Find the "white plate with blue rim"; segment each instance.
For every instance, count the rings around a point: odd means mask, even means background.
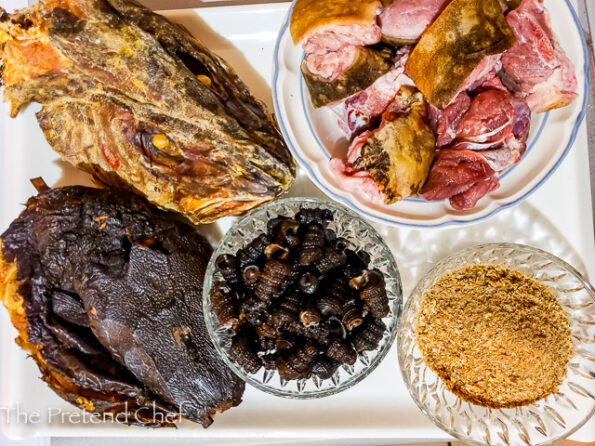
[[[522,201],[541,186],[559,166],[572,146],[585,115],[590,68],[587,55],[587,48],[576,12],[568,0],[543,0],[552,18],[551,25],[562,47],[574,65],[578,83],[578,97],[567,107],[540,114],[533,114],[527,150],[519,162],[499,175],[501,187],[481,199],[473,209],[462,211],[454,210],[447,200],[430,202],[414,197],[389,205],[375,203],[361,190],[346,190],[341,188],[338,180],[329,169],[330,157],[344,157],[350,142],[338,125],[336,114],[327,107],[314,109],[300,69],[304,54],[302,47],[293,43],[289,28],[292,6],[280,31],[275,50],[273,89],[275,113],[284,137],[296,159],[315,183],[330,197],[369,218],[385,224],[419,227],[436,227],[467,224],[485,219]]]

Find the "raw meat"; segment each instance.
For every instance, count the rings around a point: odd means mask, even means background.
[[[381,43],[372,47],[345,47],[341,51],[328,53],[323,55],[311,54],[307,55],[301,65],[302,74],[310,93],[312,103],[316,108],[340,101],[367,88],[379,78],[388,72],[393,68],[397,50],[392,47]],[[320,73],[316,74],[311,71],[310,65]]]
[[[485,83],[487,81],[495,77],[502,67],[501,60],[501,54],[491,55],[485,56],[466,79],[461,87],[460,91],[474,90]]]
[[[482,197],[499,187],[499,183],[497,177],[493,175],[474,184],[466,191],[450,198],[450,203],[453,208],[457,210],[461,210],[472,209]]]
[[[365,187],[368,194],[375,200],[382,198],[385,204],[390,204],[417,193],[426,180],[433,158],[435,146],[435,135],[426,122],[427,108],[420,92],[413,87],[403,87],[382,117],[381,125],[372,132],[368,131],[355,138],[347,155],[348,165],[340,160],[331,162],[331,168],[342,184],[352,189]],[[372,179],[381,194],[380,196],[370,184],[368,178]],[[350,176],[355,176],[357,183],[348,184]]]
[[[436,122],[433,127],[437,134],[437,147],[442,148],[450,145],[455,140],[457,127],[460,121],[471,105],[471,97],[466,93],[462,91],[455,99],[442,113],[438,108],[433,107],[433,116],[435,116],[431,121]]]
[[[329,163],[330,170],[338,181],[341,190],[350,191],[356,191],[361,190],[373,203],[382,204],[385,202],[385,198],[373,178],[365,171],[359,171],[351,167],[343,160],[339,158],[332,158]]]
[[[498,0],[452,0],[434,22],[426,31],[412,51],[407,62],[407,74],[431,104],[441,109],[445,109],[463,89],[471,87],[475,82],[492,71],[497,63],[498,56],[504,51],[512,48],[516,40],[515,36],[504,15]]]
[[[485,84],[493,88],[479,87],[479,93],[472,98],[466,93],[460,93],[452,104],[441,113],[437,108],[432,111],[433,123],[437,136],[437,148],[464,149],[482,151],[483,155],[494,171],[499,172],[511,166],[517,162],[525,151],[530,124],[530,110],[522,97],[512,95],[503,87],[499,81],[492,80]]]
[[[507,20],[517,37],[517,43],[502,55],[502,62],[505,73],[504,79],[507,86],[516,88],[527,96],[527,102],[531,110],[535,112],[543,112],[568,105],[577,97],[577,81],[572,63],[568,58],[561,47],[551,29],[549,13],[543,5],[542,0],[523,0],[519,8],[510,12],[507,16]]]
[[[412,43],[417,41],[423,33],[430,25],[451,0],[394,0],[390,5],[386,7],[380,15],[379,20],[383,36],[399,43]]]
[[[375,23],[371,23],[370,26],[354,25],[330,25],[319,29],[310,34],[303,43],[303,48],[307,54],[323,54],[334,51],[338,51],[347,46],[366,46],[378,43],[381,39],[381,30]]]
[[[321,54],[319,53],[311,53],[305,56],[304,60],[307,68],[312,75],[316,75],[329,81],[333,81],[338,75],[346,71],[354,62],[358,54],[358,47],[352,46],[348,46],[336,51]]]
[[[458,210],[470,209],[475,206],[479,199],[499,186],[496,174],[481,153],[469,150],[443,149],[436,151],[434,163],[431,169],[426,183],[420,192],[420,196],[429,201],[437,201],[449,198],[452,207]]]
[[[382,3],[378,0],[331,0],[327,1],[315,0],[296,0],[293,5],[290,23],[290,31],[295,45],[302,42],[307,53],[316,53],[322,51],[335,51],[346,45],[353,45],[364,46],[379,42],[381,37],[380,29],[376,23],[376,17],[382,9]]]
[[[512,124],[514,117],[514,108],[512,104],[512,97],[509,93],[497,90],[486,90],[475,97],[471,103],[470,107],[457,126],[456,131],[456,137],[461,140],[481,143],[494,141],[508,126],[512,132]]]
[[[309,74],[331,81],[350,67],[357,56],[357,49],[366,46],[378,43],[381,39],[381,29],[376,23],[376,17],[381,9],[381,3],[377,0],[365,0],[354,2],[347,0],[334,0],[329,4],[323,4],[318,0],[299,0],[294,3],[291,18],[290,29],[295,45],[301,41],[306,54],[305,65]]]
[[[361,131],[370,127],[375,121],[379,119],[389,105],[394,99],[400,89],[404,85],[412,85],[412,81],[404,74],[406,61],[412,47],[401,47],[397,53],[395,60],[395,65],[393,69],[384,75],[380,77],[370,86],[366,89],[354,94],[332,106],[333,111],[339,115],[339,124],[346,134],[350,135],[359,133]]]

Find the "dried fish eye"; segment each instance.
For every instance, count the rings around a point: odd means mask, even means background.
[[[346,339],[347,337],[347,331],[343,323],[339,318],[335,316],[331,316],[328,320],[330,333],[337,335],[341,337],[341,339]]]
[[[289,249],[281,245],[277,244],[269,244],[265,249],[265,254],[268,259],[275,258],[275,259],[284,260],[289,256]]]
[[[282,299],[277,309],[272,316],[273,326],[278,329],[289,325],[298,321],[298,316],[300,309],[301,300],[299,296],[293,294],[289,294]]]
[[[243,269],[242,276],[243,282],[246,287],[251,289],[255,286],[259,279],[261,274],[260,269],[257,265],[248,265]]]
[[[212,85],[212,81],[208,76],[201,74],[199,74],[196,76],[199,81],[207,87],[211,87]]]
[[[301,291],[307,294],[313,294],[317,291],[319,283],[318,279],[313,273],[309,272],[304,272],[301,276],[298,284]]]
[[[153,146],[154,146],[158,149],[162,150],[166,148],[169,144],[169,140],[168,140],[167,136],[161,133],[158,133],[153,136],[152,141]]]
[[[357,358],[357,354],[356,350],[352,348],[349,344],[342,340],[338,339],[333,339],[329,345],[326,353],[328,357],[335,360],[341,364],[346,364],[353,365]]]
[[[331,211],[327,209],[323,209],[317,208],[313,209],[301,208],[295,217],[298,222],[307,225],[314,223],[321,225],[325,229],[328,223],[334,219]]]
[[[369,281],[369,273],[367,270],[363,270],[363,272],[358,276],[352,278],[349,283],[350,287],[356,290],[360,290],[361,289],[367,285]]]
[[[152,131],[145,131],[140,134],[140,140],[136,140],[145,156],[149,158],[153,162],[168,166],[175,166],[184,161],[184,157],[177,147],[175,147],[166,135],[162,133],[156,133]]]
[[[211,299],[213,310],[222,326],[230,326],[234,327],[238,325],[239,319],[237,312],[236,312],[233,293],[229,292],[226,292],[222,284],[218,284],[211,290]]]
[[[244,248],[238,250],[237,255],[238,261],[240,262],[240,266],[245,266],[248,264],[256,263],[263,254],[266,248],[271,242],[270,238],[265,234],[261,234]]]
[[[376,349],[386,330],[386,326],[382,320],[374,317],[368,317],[364,322],[357,330],[352,339],[352,344],[356,351],[359,352]]]
[[[255,374],[262,367],[262,363],[255,352],[251,348],[246,337],[242,334],[236,334],[232,339],[231,348],[230,346],[229,353],[230,357],[234,360],[249,373]]]
[[[350,299],[343,304],[341,320],[347,330],[350,331],[359,326],[363,323],[363,315],[361,309],[359,308],[355,299]]]
[[[240,283],[240,276],[239,271],[238,262],[236,257],[230,254],[222,254],[216,259],[216,264],[224,279],[230,286],[234,286]]]
[[[324,253],[323,249],[325,245],[324,231],[318,224],[311,224],[307,226],[299,251],[299,264],[303,266],[307,266],[321,259]]]
[[[294,265],[275,259],[270,259],[265,264],[259,280],[254,289],[254,294],[261,300],[268,302],[281,295],[284,290],[284,288],[288,286],[287,279],[294,273]]]
[[[322,319],[320,313],[315,304],[312,300],[308,300],[300,313],[300,320],[305,327],[315,326],[320,324]]]
[[[321,275],[325,274],[336,268],[344,266],[347,260],[346,255],[344,251],[339,251],[333,248],[327,248],[324,252],[323,256],[317,261],[314,264],[317,269]]]
[[[336,371],[340,365],[338,362],[324,355],[318,355],[313,361],[310,368],[313,374],[317,376],[322,379],[327,379],[331,377]]]
[[[368,282],[360,291],[360,297],[368,306],[372,315],[377,318],[385,317],[389,312],[388,297],[386,293],[386,286],[383,274],[377,270],[373,270],[368,273]]]
[[[304,345],[294,349],[288,354],[286,358],[280,357],[276,363],[279,373],[282,377],[289,380],[303,378],[311,363],[318,353],[318,348],[313,343],[309,342]]]

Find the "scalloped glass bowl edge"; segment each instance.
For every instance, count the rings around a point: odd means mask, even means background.
[[[382,238],[372,226],[362,218],[347,208],[326,200],[310,198],[287,198],[271,202],[257,208],[239,220],[223,237],[212,256],[207,267],[203,287],[203,311],[208,332],[213,343],[220,356],[233,372],[246,382],[262,391],[281,397],[296,399],[310,399],[326,397],[343,391],[357,384],[371,373],[382,361],[395,341],[403,305],[401,280],[396,261],[392,253]],[[234,253],[261,233],[266,231],[266,222],[279,215],[293,216],[301,207],[311,208],[320,207],[332,210],[335,220],[328,225],[336,231],[338,236],[347,238],[359,249],[363,249],[371,253],[372,265],[385,273],[390,312],[382,321],[388,326],[379,345],[375,350],[359,354],[356,363],[352,366],[345,365],[339,368],[331,378],[324,380],[317,377],[288,381],[282,379],[276,371],[260,369],[256,374],[249,374],[228,355],[231,334],[230,330],[220,327],[210,301],[210,291],[213,285],[222,279],[215,266],[215,260],[220,254]]]
[[[439,262],[422,277],[405,304],[397,338],[399,365],[404,382],[417,406],[437,425],[452,436],[471,444],[509,445],[522,444],[543,446],[552,444],[571,435],[592,417],[595,412],[595,398],[589,390],[593,388],[595,376],[595,291],[592,286],[575,268],[552,254],[530,246],[508,243],[491,243],[473,246],[457,252]],[[417,344],[415,329],[419,308],[425,291],[448,272],[473,264],[504,264],[545,284],[555,293],[569,319],[575,350],[565,379],[556,392],[533,404],[512,409],[489,409],[466,402],[447,390],[438,375],[427,367]]]

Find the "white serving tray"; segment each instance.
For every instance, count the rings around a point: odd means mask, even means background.
[[[1,353],[0,417],[3,433],[12,438],[39,436],[107,436],[194,437],[205,443],[211,441],[259,441],[279,439],[341,439],[359,443],[444,440],[449,438],[428,420],[413,403],[401,379],[394,347],[378,369],[358,385],[338,395],[319,400],[297,401],[274,397],[247,386],[242,405],[217,416],[213,425],[205,430],[193,423],[182,423],[178,429],[148,429],[110,424],[82,423],[82,412],[60,399],[40,380],[38,368],[13,341],[17,334],[4,311],[0,311],[1,333]],[[522,242],[547,250],[565,259],[591,278],[595,277],[595,251],[589,192],[586,134],[583,126],[573,149],[560,168],[543,187],[526,202],[487,221],[466,227],[425,230],[387,227],[375,224],[397,257],[403,281],[405,297],[412,290],[421,274],[429,269],[433,262],[455,249],[475,243],[497,241]],[[271,106],[272,57],[276,36],[289,5],[285,3],[236,7],[218,7],[166,12],[167,16],[184,25],[210,48],[225,58],[250,87],[255,95]],[[88,177],[62,162],[49,147],[37,125],[34,114],[38,107],[31,106],[16,120],[8,120],[8,108],[3,104],[0,116],[0,233],[20,213],[27,198],[36,192],[27,179],[42,176],[49,185],[90,184]],[[301,171],[290,196],[323,196]],[[214,244],[233,221],[227,217],[216,224],[200,227]],[[572,437],[584,441],[594,439],[595,425],[593,420]]]

